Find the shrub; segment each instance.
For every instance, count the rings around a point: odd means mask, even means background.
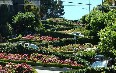
[[[89,67],[84,69],[73,70],[71,71],[59,72],[62,73],[115,73],[116,71],[116,67],[114,66],[115,67],[111,67],[101,68],[93,68]]]

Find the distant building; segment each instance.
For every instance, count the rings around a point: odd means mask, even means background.
[[[12,6],[14,10],[16,13],[20,11],[23,12],[24,10],[25,1],[24,3],[25,0],[0,0],[0,6],[4,4],[10,6]],[[40,6],[40,0],[26,0],[32,3],[32,5]]]

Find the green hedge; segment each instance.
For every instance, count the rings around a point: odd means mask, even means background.
[[[45,31],[40,31],[40,35],[43,36],[49,36],[47,35],[54,37],[59,38],[57,37],[62,38],[74,38],[74,35],[67,34],[59,32],[48,31],[44,32]]]
[[[82,44],[86,43],[90,43],[96,45],[97,45],[99,41],[98,37],[93,37],[95,36],[91,37],[79,37],[78,39],[78,43]]]
[[[74,60],[77,61],[77,63],[84,65],[84,66],[89,66],[90,65],[90,62],[86,61],[86,60],[72,54],[57,53],[57,52],[48,52],[50,54],[60,57],[61,59],[69,59],[70,58],[71,60]],[[47,52],[47,51],[46,51]]]
[[[42,40],[32,40],[28,39],[30,40],[26,39],[20,39],[15,38],[7,40],[10,42],[16,42],[20,41],[31,42],[42,42]]]
[[[49,42],[49,44],[54,46],[55,47],[59,46],[63,46],[71,44],[75,44],[75,42],[74,38],[65,38],[63,39],[58,40],[60,41]],[[78,37],[76,41],[76,44],[81,44],[90,43],[95,45],[96,44],[98,43],[94,40],[96,39],[91,38],[79,37]],[[48,46],[48,42],[44,43],[45,44],[41,43],[40,46]],[[38,45],[39,45],[39,44],[38,43]]]
[[[58,53],[69,54],[73,54],[75,52],[73,51],[68,51],[64,52],[62,51]]]
[[[74,28],[74,26],[71,26],[59,25],[60,24],[56,25],[44,24],[43,23],[43,27],[47,30],[49,29],[51,31],[60,31],[69,30]]]
[[[50,28],[51,31],[63,31],[72,29],[74,27],[62,27],[58,28]]]
[[[13,44],[7,44],[7,45],[1,48],[0,47],[0,52],[11,53],[26,54],[38,53],[36,52],[39,50],[31,48],[27,48],[21,45]]]
[[[97,53],[94,51],[80,51],[75,54],[77,55],[75,56],[80,57],[92,63],[93,62],[92,58],[94,58]]]
[[[116,73],[116,66],[112,67],[108,67],[104,68],[92,68],[90,67],[83,69],[74,70],[62,72],[59,73]]]

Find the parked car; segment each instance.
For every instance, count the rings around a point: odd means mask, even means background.
[[[72,34],[77,36],[84,37],[84,35],[82,33],[78,32],[73,32]]]
[[[93,62],[91,66],[92,67],[94,68],[99,67],[107,67],[108,61],[107,59],[106,61],[104,55],[97,55],[93,58]]]
[[[33,48],[34,49],[38,49],[39,47],[37,45],[29,43],[24,43],[24,47]]]
[[[112,64],[116,64],[115,63],[114,59],[110,58],[106,59],[104,55],[96,55],[93,60],[94,60],[91,66],[92,67],[94,68],[99,67],[108,67],[114,65]]]
[[[92,63],[91,67],[95,68],[98,67],[107,67],[108,63],[108,60],[104,60],[102,61],[96,61]]]

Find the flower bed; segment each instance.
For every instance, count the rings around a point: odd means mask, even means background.
[[[56,41],[60,39],[58,38],[51,37],[49,36],[40,36],[42,37],[38,36],[28,35],[24,37],[22,37],[22,39],[31,40],[36,40],[49,41]]]
[[[41,48],[52,52],[56,52],[65,53],[63,54],[68,53],[74,54],[72,53],[76,52],[81,51],[87,48],[86,47],[85,45],[77,44],[71,44],[63,46],[53,47],[54,46],[47,48],[43,47],[45,48]]]
[[[10,63],[0,62],[0,73],[35,73],[35,72],[31,66],[26,64],[26,63],[17,64],[9,62]]]
[[[59,39],[60,38],[56,38],[48,36],[42,36],[41,35],[40,40],[51,41],[58,41]]]
[[[7,48],[1,48],[0,51],[1,52],[13,53],[24,54],[26,53],[27,54],[37,53],[49,55],[54,55],[58,57],[62,60],[63,59],[70,59],[77,62],[79,64],[81,64],[85,66],[88,66],[90,63],[82,58],[79,57],[75,55],[71,54],[69,54],[73,52],[70,52],[70,53],[68,51],[68,54],[61,53],[54,51],[56,52],[49,51],[51,50],[42,49],[38,48],[40,49],[36,50],[25,48],[21,46],[18,46],[18,48],[14,46],[15,47],[8,47],[10,48],[6,47]],[[19,57],[18,59],[20,59]],[[9,52],[9,50],[10,50],[10,51]],[[11,58],[11,57],[10,56],[10,58]],[[15,58],[16,58],[16,57],[15,56]]]
[[[10,42],[23,41],[28,41],[35,42],[48,41],[58,41],[60,39],[58,38],[57,38],[49,36],[41,36],[41,37],[37,35],[32,35],[31,34],[24,36],[20,36],[19,38],[19,36],[15,38],[9,39]]]
[[[77,62],[70,59],[61,59],[58,57],[51,55],[53,56],[48,55],[36,54],[30,54],[32,55],[24,54],[23,55],[17,54],[12,54],[0,53],[0,57],[1,61],[7,60],[18,61],[22,61],[23,59],[23,62],[29,61],[37,63],[35,62],[39,62],[45,64],[52,64],[50,63],[54,64],[52,63],[56,64],[60,64],[59,65],[63,64],[64,65],[71,66],[74,67],[72,66],[76,67],[75,66],[79,67],[83,67],[83,65],[77,63]]]

